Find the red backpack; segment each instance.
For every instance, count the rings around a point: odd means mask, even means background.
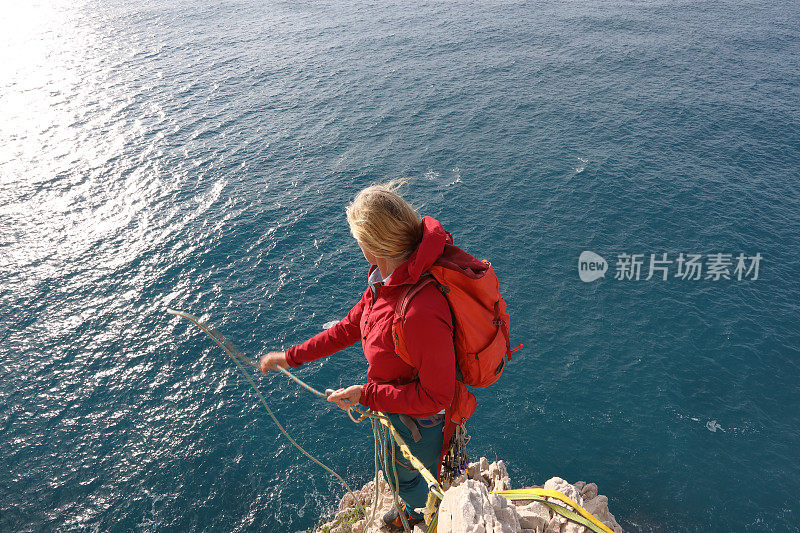
[[[396,354],[405,362],[410,364],[404,337],[403,326],[406,311],[412,297],[430,283],[435,283],[447,299],[453,318],[454,342],[457,365],[460,375],[457,382],[456,396],[450,409],[452,421],[458,424],[470,417],[474,411],[476,404],[474,396],[466,390],[463,384],[478,387],[487,387],[498,380],[504,369],[506,358],[510,361],[512,354],[524,345],[510,348],[510,318],[506,311],[506,304],[499,291],[499,283],[490,262],[479,260],[454,245],[447,243],[440,257],[415,285],[408,287],[398,301],[392,328]]]

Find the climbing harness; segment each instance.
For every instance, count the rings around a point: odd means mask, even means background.
[[[428,484],[429,492],[425,516],[428,532],[435,533],[438,514],[438,503],[442,500],[444,491],[436,479],[412,453],[403,439],[397,432],[387,416],[382,412],[363,409],[359,406],[353,405],[346,411],[353,422],[359,423],[367,418],[371,418],[375,448],[375,469],[373,507],[369,518],[364,527],[364,533],[373,521],[378,506],[379,488],[379,465],[383,465],[386,473],[390,464],[394,474],[394,484],[389,483],[395,505],[400,509],[399,496],[399,483],[396,468],[395,445],[414,468],[418,470]],[[260,370],[259,364],[245,356],[214,327],[197,317],[186,312],[167,308],[167,313],[187,319],[203,331],[230,356],[255,391],[273,421],[289,442],[310,459],[338,479],[349,493],[354,492],[341,476],[306,450],[292,438],[273,413],[245,366]],[[312,387],[295,376],[284,368],[276,367],[279,371],[316,396],[325,399],[335,391],[327,388],[324,393]],[[406,533],[411,533],[411,528],[402,512],[401,514],[403,526]],[[356,502],[356,507],[366,515],[366,510]]]

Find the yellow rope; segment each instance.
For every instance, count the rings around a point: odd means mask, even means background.
[[[419,471],[428,484],[429,490],[435,494],[439,499],[443,499],[443,490],[436,479],[424,465],[421,461],[414,456],[405,442],[383,412],[377,412],[381,415],[380,422],[389,429],[390,433],[397,443],[400,450],[404,457],[410,462],[413,467]]]
[[[570,506],[582,516],[587,519],[607,533],[614,533],[610,528],[601,522],[593,515],[580,506],[574,501],[560,492],[554,490],[548,489],[526,488],[528,489],[516,489],[500,491],[494,493],[507,497],[509,499],[524,499],[526,495],[555,498]]]

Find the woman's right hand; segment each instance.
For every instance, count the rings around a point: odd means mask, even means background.
[[[261,357],[260,362],[260,371],[265,374],[270,370],[276,370],[280,367],[285,369],[289,367],[289,365],[287,361],[285,352],[269,352]]]

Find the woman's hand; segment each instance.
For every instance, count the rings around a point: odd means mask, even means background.
[[[286,369],[289,365],[287,361],[285,352],[270,352],[260,358],[260,371],[265,374],[270,370],[276,370],[280,367]]]
[[[328,396],[327,400],[333,402],[343,410],[348,410],[359,403],[361,397],[362,385],[354,385],[349,387],[340,389],[337,390]]]

